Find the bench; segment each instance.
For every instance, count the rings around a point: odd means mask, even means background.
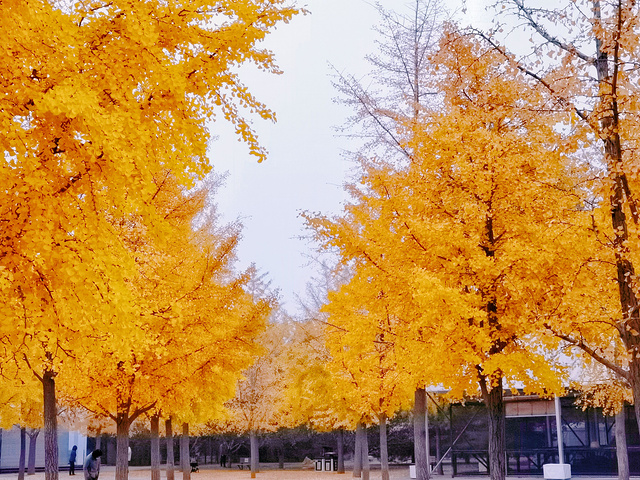
[[[245,467],[246,465],[247,469],[250,469],[250,459],[247,457],[242,457],[237,465],[239,469],[243,470]]]

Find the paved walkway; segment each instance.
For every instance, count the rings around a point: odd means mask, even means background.
[[[352,472],[348,470],[345,474],[339,475],[334,472],[322,472],[294,469],[298,465],[287,465],[284,470],[277,469],[275,465],[262,465],[263,470],[256,475],[257,480],[353,480]],[[206,466],[198,472],[191,474],[191,480],[250,480],[250,472],[246,470],[239,470],[236,466],[232,469],[224,469],[217,467]],[[129,480],[151,480],[151,473],[149,467],[129,467]],[[408,467],[393,467],[390,472],[390,480],[410,480]],[[115,466],[103,466],[98,480],[115,480]],[[83,474],[81,470],[76,474],[76,479],[71,479],[67,472],[60,472],[58,480],[84,480]],[[616,480],[618,477],[585,477],[579,476],[578,480]],[[455,477],[456,480],[488,480],[488,476],[474,476],[472,477]],[[31,476],[25,476],[25,480],[44,480],[44,473],[39,472]],[[381,470],[371,470],[370,480],[381,480]],[[17,480],[17,474],[0,474],[0,480]],[[541,479],[541,476],[528,476],[524,477],[507,477],[507,480],[526,479]],[[451,480],[451,475],[442,476],[434,475],[432,480]],[[175,480],[183,480],[182,473],[175,471]],[[166,480],[165,470],[161,470],[161,480]],[[637,476],[632,478],[639,480]]]
[[[289,469],[281,470],[275,469],[266,464],[256,476],[257,480],[353,480],[352,471],[339,475],[334,472],[321,472],[297,469]],[[198,472],[191,474],[191,480],[247,480],[251,478],[250,470],[241,470],[234,466],[233,469],[211,468],[203,468]],[[129,480],[151,480],[151,473],[149,468],[143,468],[129,467]],[[391,469],[390,480],[409,480],[409,468]],[[100,480],[115,480],[115,467],[111,466],[101,467]],[[60,472],[59,480],[84,480],[83,473],[80,469],[73,479],[65,472]],[[31,476],[25,476],[25,480],[44,480],[44,472],[39,472]],[[17,480],[17,474],[0,474],[0,480]],[[381,480],[381,472],[373,470],[370,476],[370,480]],[[184,480],[181,472],[175,471],[175,480]],[[161,470],[161,480],[166,480],[165,470]],[[442,480],[448,480],[451,478],[445,475]]]

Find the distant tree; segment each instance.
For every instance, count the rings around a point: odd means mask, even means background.
[[[42,415],[43,411],[41,384],[32,376],[23,377],[18,370],[15,362],[6,362],[2,367],[2,374],[0,378],[0,427],[10,429],[17,425],[20,430],[19,478],[24,479],[25,470],[28,475],[35,474],[35,466],[36,440],[43,423]],[[27,447],[26,438],[29,437],[28,452],[28,458],[26,457]]]
[[[361,266],[351,280],[337,291],[329,293],[329,301],[323,309],[328,315],[325,330],[325,344],[330,358],[326,367],[338,385],[339,393],[345,401],[339,403],[349,405],[349,411],[358,412],[357,421],[365,424],[378,423],[380,427],[380,444],[382,475],[383,480],[389,480],[389,468],[386,438],[387,430],[386,421],[400,410],[409,406],[416,386],[410,370],[406,366],[402,352],[398,352],[396,341],[398,319],[388,298],[393,286],[387,281],[378,282],[380,276],[372,277],[372,271]]]
[[[363,141],[362,148],[356,153],[368,156],[380,154],[387,158],[393,157],[405,160],[409,153],[406,149],[406,143],[398,127],[409,119],[417,121],[425,107],[434,102],[436,93],[429,85],[429,78],[436,72],[429,56],[436,50],[446,12],[442,3],[434,0],[412,0],[404,3],[402,11],[389,10],[375,3],[382,22],[375,28],[378,35],[376,52],[366,56],[373,69],[362,81],[347,73],[338,73],[335,86],[340,93],[339,101],[351,107],[354,113],[341,130]]]
[[[293,366],[289,370],[285,395],[295,423],[307,425],[320,432],[335,432],[337,455],[337,473],[344,473],[345,469],[344,465],[345,431],[354,429],[361,412],[356,414],[344,395],[342,382],[333,378],[328,366],[331,358],[326,345],[328,321],[328,314],[321,310],[328,301],[328,293],[347,282],[352,273],[348,267],[341,265],[331,253],[322,252],[319,256],[313,259],[319,273],[309,281],[306,287],[306,297],[300,300],[301,313],[294,326],[293,345],[288,362]]]
[[[259,470],[259,440],[258,435],[262,432],[274,431],[281,427],[293,426],[291,414],[282,394],[290,365],[287,362],[289,349],[291,348],[291,336],[292,330],[291,321],[284,312],[277,312],[268,324],[266,330],[258,341],[264,353],[257,358],[254,364],[244,371],[243,378],[237,384],[235,396],[226,404],[232,415],[225,427],[226,430],[248,433],[250,438],[251,464],[251,478],[255,478]]]

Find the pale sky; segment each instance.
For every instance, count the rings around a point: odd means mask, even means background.
[[[343,150],[356,147],[349,139],[338,135],[334,128],[342,125],[351,111],[332,100],[338,95],[331,82],[332,66],[339,71],[361,77],[371,69],[364,57],[375,49],[373,27],[379,23],[379,16],[372,3],[364,0],[300,0],[311,13],[296,18],[289,24],[281,26],[266,39],[265,46],[275,52],[278,64],[284,73],[278,77],[247,69],[244,79],[251,92],[276,112],[278,122],[273,124],[257,119],[254,124],[262,143],[269,151],[268,160],[260,164],[249,154],[246,146],[238,141],[231,128],[221,121],[213,125],[213,133],[220,137],[211,146],[211,160],[217,172],[228,172],[227,185],[216,195],[220,210],[226,221],[240,218],[243,225],[243,238],[239,246],[240,269],[254,262],[262,273],[267,273],[273,287],[278,288],[285,308],[292,314],[297,310],[296,294],[303,295],[306,285],[315,272],[306,257],[314,251],[310,244],[298,237],[306,234],[300,211],[339,213],[346,198],[343,187],[351,163],[343,156]],[[468,18],[487,18],[478,0],[467,0]],[[404,0],[380,0],[386,9],[406,9]]]

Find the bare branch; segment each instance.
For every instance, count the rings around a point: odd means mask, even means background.
[[[554,335],[572,345],[576,346],[582,350],[595,360],[615,373],[629,383],[631,382],[631,373],[621,367],[597,352],[597,350],[586,343],[583,338],[578,339],[566,334],[556,331],[549,325],[545,323],[545,327]]]
[[[517,7],[521,18],[525,19],[530,26],[541,36],[546,40],[561,49],[572,55],[574,55],[583,60],[595,66],[596,59],[585,54],[579,51],[574,45],[566,43],[559,39],[559,38],[552,35],[531,15],[531,10],[524,6],[524,0],[511,0]]]

